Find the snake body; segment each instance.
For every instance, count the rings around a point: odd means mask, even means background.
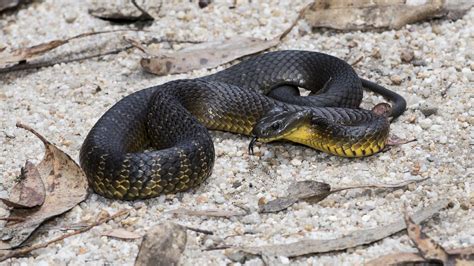
[[[125,97],[108,110],[93,127],[84,141],[80,154],[80,163],[94,191],[106,197],[130,200],[154,197],[164,193],[174,193],[195,187],[211,175],[214,162],[214,147],[208,129],[225,131],[252,136],[256,124],[267,115],[275,111],[311,113],[311,123],[321,123],[322,130],[316,132],[304,127],[286,138],[328,152],[348,157],[369,155],[383,149],[389,130],[389,123],[386,117],[358,108],[362,99],[362,81],[347,63],[335,57],[322,53],[303,51],[278,51],[256,56],[215,74],[195,79],[177,80],[136,92]],[[312,91],[312,95],[304,97],[292,94],[276,94],[271,97],[266,96],[277,88],[286,87],[302,87]]]

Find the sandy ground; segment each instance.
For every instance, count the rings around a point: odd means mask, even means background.
[[[358,73],[403,94],[408,102],[408,111],[391,126],[392,134],[417,141],[394,148],[387,152],[363,159],[346,159],[327,155],[305,147],[282,143],[268,144],[257,147],[258,156],[247,156],[248,138],[228,133],[213,132],[217,157],[213,175],[200,187],[189,192],[144,201],[128,202],[108,200],[94,194],[66,214],[53,220],[48,224],[62,226],[92,219],[102,210],[112,213],[124,208],[133,209],[129,217],[109,222],[90,231],[36,251],[31,256],[5,261],[2,265],[48,264],[91,265],[116,264],[132,265],[138,250],[140,240],[126,241],[100,236],[104,231],[122,227],[140,234],[163,220],[214,231],[213,237],[188,231],[188,243],[180,262],[185,265],[208,264],[221,266],[230,262],[222,250],[206,251],[207,248],[223,245],[255,245],[289,243],[303,239],[330,239],[345,235],[354,230],[371,228],[387,224],[397,218],[405,202],[412,211],[447,197],[453,204],[425,224],[425,231],[446,248],[474,246],[474,191],[472,157],[474,141],[473,54],[474,12],[472,11],[455,22],[439,20],[407,26],[397,31],[373,32],[339,32],[328,30],[313,31],[302,21],[276,49],[300,49],[326,52],[353,62],[362,55],[362,59],[355,67]],[[137,90],[176,79],[202,76],[223,69],[199,70],[188,74],[158,77],[143,72],[138,62],[142,54],[135,49],[98,59],[57,65],[41,69],[1,75],[0,84],[1,115],[0,150],[1,194],[5,195],[14,182],[19,167],[27,159],[38,163],[43,153],[42,144],[30,134],[14,127],[17,120],[29,124],[77,160],[82,141],[97,119],[119,99]],[[285,0],[247,3],[243,0],[236,9],[229,9],[230,2],[218,1],[204,10],[187,1],[163,4],[162,17],[147,28],[148,33],[127,32],[85,39],[57,49],[51,56],[82,50],[105,50],[104,46],[118,45],[123,35],[139,39],[166,37],[180,39],[207,41],[242,35],[268,38],[278,35],[289,25],[305,2]],[[125,28],[91,17],[87,12],[90,3],[86,1],[59,1],[46,0],[31,5],[13,14],[0,16],[0,46],[22,47],[90,31]],[[382,191],[356,190],[334,195],[317,205],[298,203],[286,211],[273,214],[256,213],[259,199],[270,200],[283,195],[291,182],[309,179],[323,181],[335,186],[376,182],[394,183],[408,178],[431,177],[428,181],[402,190]],[[376,243],[340,252],[296,258],[277,257],[275,262],[283,264],[359,264],[382,255],[399,251],[415,251],[405,233],[400,233]],[[237,205],[244,205],[252,211],[244,217],[216,218],[166,214],[166,211],[182,208],[201,210],[211,209],[238,210]],[[33,242],[40,242],[62,233],[56,229],[38,234]],[[403,63],[400,57],[405,50],[414,50],[415,62]],[[381,101],[379,97],[367,95],[363,105],[368,108]],[[245,262],[250,265],[263,265],[259,257]],[[8,210],[0,204],[0,217],[8,215]],[[437,109],[436,113],[429,116],[422,113],[431,108]],[[392,80],[401,80],[401,85],[393,85]]]

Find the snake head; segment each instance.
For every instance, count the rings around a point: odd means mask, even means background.
[[[256,141],[264,142],[268,142],[282,139],[300,129],[300,128],[310,124],[313,117],[312,112],[308,110],[300,111],[290,111],[279,108],[275,108],[269,112],[259,120],[257,122],[252,131],[253,138],[249,146],[249,152],[253,154],[253,146]]]

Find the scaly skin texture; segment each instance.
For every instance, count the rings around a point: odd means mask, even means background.
[[[94,191],[104,197],[130,200],[155,197],[163,193],[173,193],[186,190],[198,185],[211,175],[215,157],[213,143],[208,129],[218,130],[250,135],[257,121],[276,108],[286,111],[310,110],[315,120],[323,119],[331,124],[322,131],[313,130],[310,124],[295,131],[286,138],[324,151],[343,156],[359,156],[372,154],[383,148],[389,131],[389,124],[386,118],[367,110],[357,109],[362,99],[362,87],[361,82],[354,70],[344,61],[325,54],[303,51],[280,51],[257,56],[212,75],[192,80],[177,80],[136,92],[119,101],[102,116],[86,137],[80,152],[80,162]],[[290,96],[278,100],[264,96],[274,88],[282,85],[304,87],[318,94],[306,97]]]

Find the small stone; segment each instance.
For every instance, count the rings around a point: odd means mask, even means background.
[[[70,24],[74,22],[77,18],[77,14],[75,13],[71,13],[67,12],[64,14],[64,18],[66,22]]]
[[[412,50],[406,49],[401,52],[401,54],[400,59],[401,57],[402,62],[406,63],[410,63],[414,58],[414,51]]]
[[[432,115],[437,113],[438,109],[437,107],[432,106],[425,104],[423,104],[420,108],[420,110],[426,118]]]
[[[295,159],[297,158],[291,160],[291,164],[295,166],[300,166],[302,163],[300,159]]]
[[[402,77],[401,77],[398,75],[392,75],[390,78],[390,79],[394,85],[399,85],[401,84],[403,80]]]
[[[446,144],[448,139],[447,136],[440,136],[439,141],[440,144]]]
[[[208,201],[208,197],[205,195],[200,195],[196,198],[196,202],[200,204],[205,203],[209,202]]]
[[[431,128],[432,124],[432,120],[428,118],[424,118],[426,119],[423,119],[419,121],[419,125],[422,127],[420,128],[427,129]]]

